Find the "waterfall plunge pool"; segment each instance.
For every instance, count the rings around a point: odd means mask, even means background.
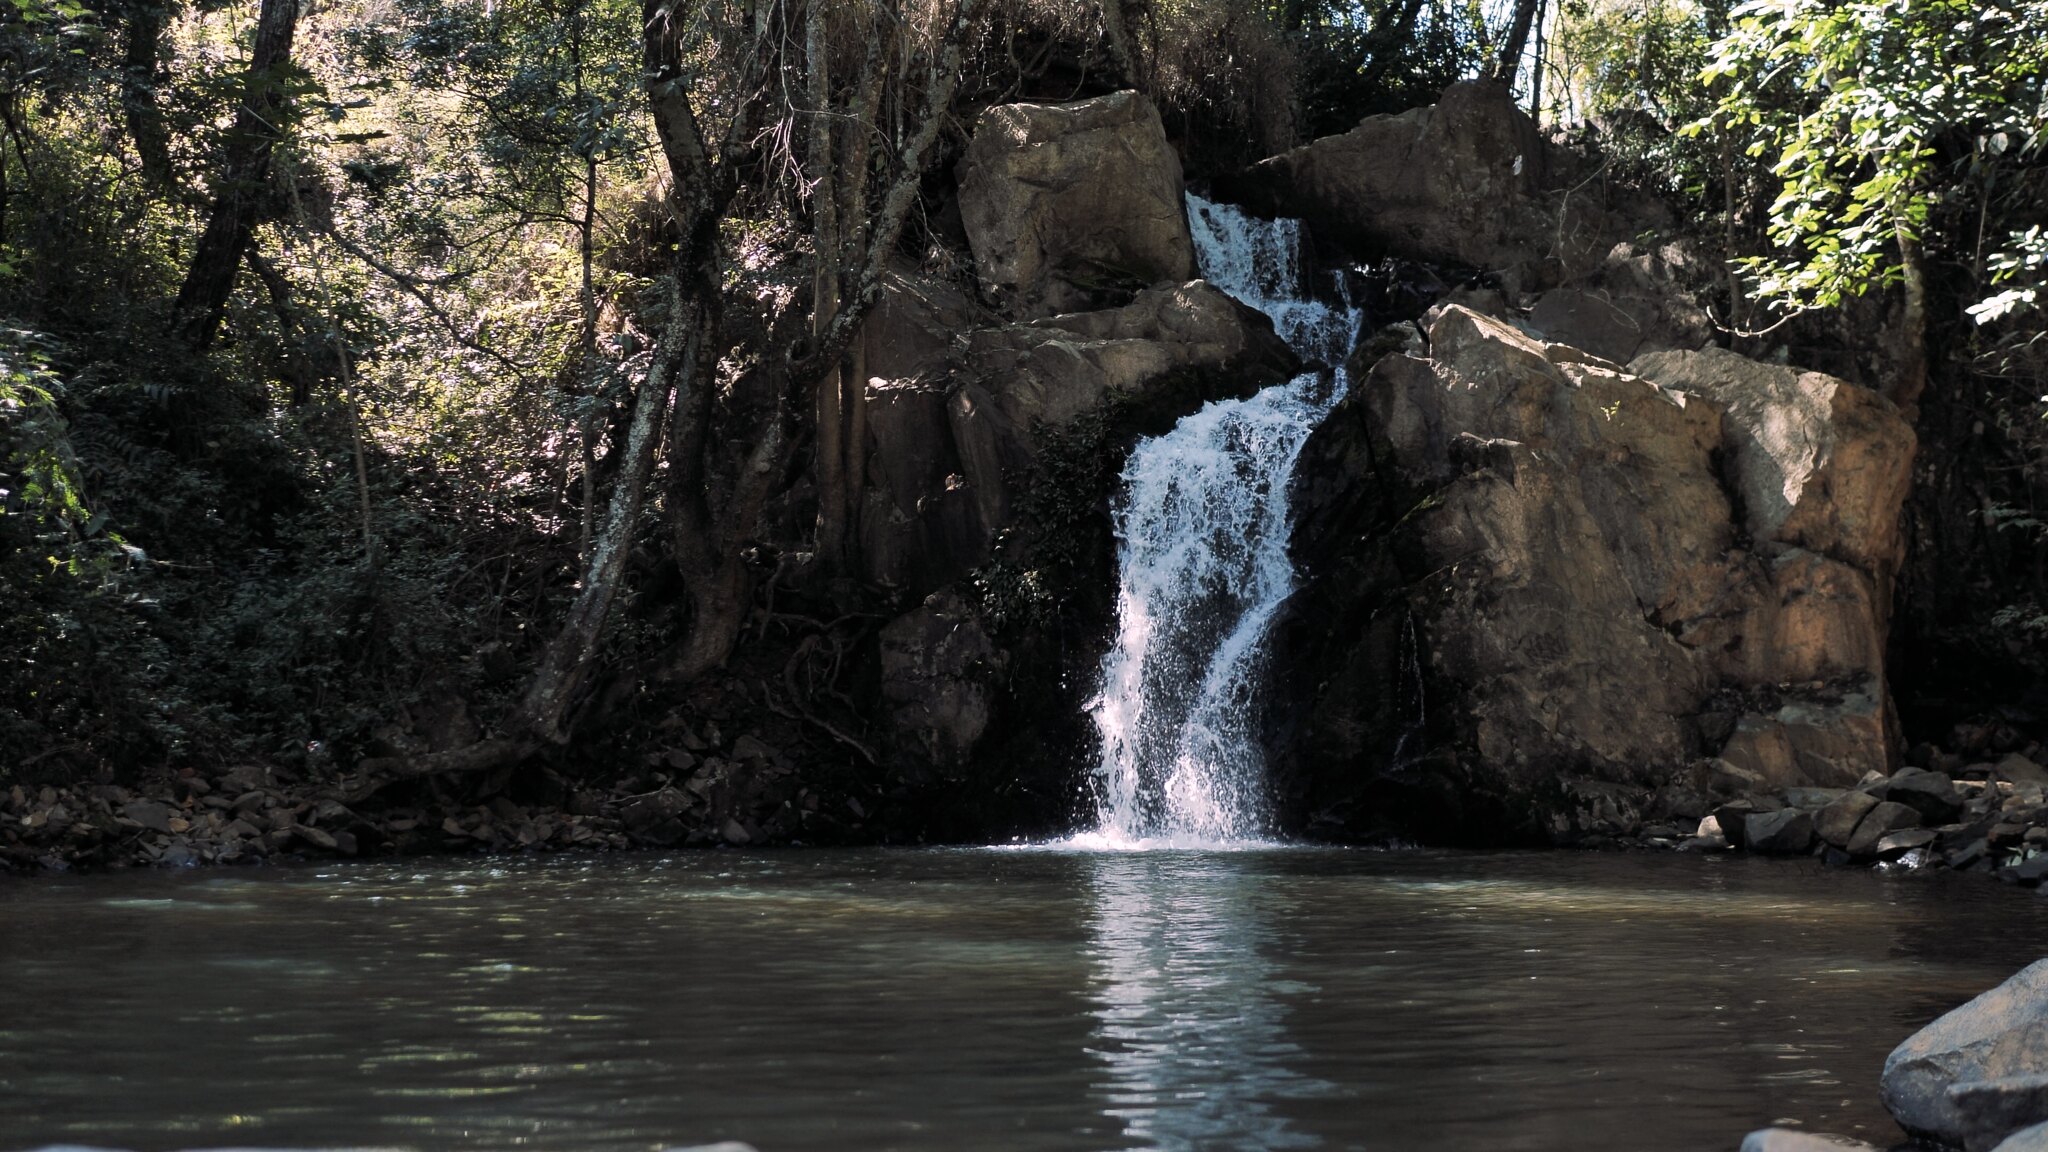
[[[767,1152],[998,1149],[1732,1150],[1746,1130],[1783,1118],[1888,1143],[1897,1134],[1877,1102],[1875,1079],[1886,1052],[1918,1026],[2048,951],[2048,901],[1959,875],[1888,877],[1797,862],[1624,853],[1391,853],[1337,850],[1111,853],[994,849],[731,852],[139,873],[0,884],[0,1149],[77,1142],[148,1150],[213,1146],[623,1150],[739,1138]]]

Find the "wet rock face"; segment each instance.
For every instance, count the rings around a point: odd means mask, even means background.
[[[1447,839],[1555,838],[1624,834],[1647,792],[1697,777],[1704,757],[1759,791],[1854,785],[1868,772],[1893,770],[1883,663],[1886,617],[1913,434],[1882,398],[1838,381],[1718,354],[1661,353],[1624,368],[1452,304],[1429,314],[1424,345],[1378,360],[1310,442],[1297,480],[1295,552],[1307,582],[1274,641],[1281,670],[1275,755],[1298,818],[1347,836],[1390,822]],[[1859,832],[1862,812],[1837,811],[1831,820],[1753,816],[1725,837],[1758,836],[1761,851],[1793,852]],[[1955,802],[1930,781],[1919,804],[1931,810]]]
[[[1890,1054],[1881,1077],[1882,1099],[1896,1120],[1910,1133],[1974,1152],[1985,1152],[2030,1126],[2048,1122],[2048,961],[2041,961],[1944,1016],[1909,1038]],[[2015,1146],[2023,1149],[2042,1143],[2037,1132]]]
[[[1150,284],[1184,281],[1196,275],[1193,245],[1183,208],[1181,167],[1152,104],[1134,92],[1122,92],[1060,105],[1015,104],[992,107],[982,114],[960,172],[960,209],[983,289],[993,302],[1014,316],[1029,317],[1083,310]]]

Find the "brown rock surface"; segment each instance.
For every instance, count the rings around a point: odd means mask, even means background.
[[[1307,446],[1298,475],[1296,547],[1310,580],[1278,642],[1297,690],[1310,698],[1300,754],[1309,809],[1436,807],[1452,833],[1493,837],[1479,823],[1544,809],[1551,838],[1597,833],[1563,800],[1544,799],[1555,782],[1588,778],[1655,791],[1704,756],[1767,788],[1846,787],[1894,765],[1883,663],[1887,604],[1912,437],[1885,400],[1838,381],[1717,354],[1669,353],[1637,359],[1657,375],[1641,376],[1458,306],[1441,306],[1425,317],[1426,348],[1379,358]]]
[[[1190,279],[1195,273],[1194,250],[1183,203],[1180,164],[1151,103],[1132,91],[1066,104],[1013,104],[993,106],[981,114],[960,171],[960,208],[984,292],[1006,310],[1018,316],[1042,316],[1097,307],[1104,293]]]

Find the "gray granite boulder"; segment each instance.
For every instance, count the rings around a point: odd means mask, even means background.
[[[2048,961],[2039,961],[1912,1035],[1889,1055],[1880,1080],[1883,1103],[1903,1128],[1918,1136],[1980,1152],[2022,1127],[2048,1120]]]

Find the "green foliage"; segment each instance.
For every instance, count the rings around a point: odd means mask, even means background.
[[[1684,0],[1564,0],[1549,50],[1553,64],[1544,101],[1566,122],[1594,124],[1599,148],[1608,158],[1616,175],[1635,184],[1685,198],[1706,211],[1722,211],[1709,192],[1732,175],[1723,169],[1716,142],[1679,131],[1709,113],[1713,99],[1697,80],[1725,18],[1725,5]]]
[[[2038,153],[2048,113],[2042,99],[2048,7],[2037,0],[1858,0],[1753,0],[1738,7],[1702,78],[1721,92],[1716,106],[1692,131],[1731,130],[1741,137],[1748,155],[1767,161],[1782,187],[1769,210],[1768,234],[1777,252],[1743,260],[1759,298],[1783,309],[1829,307],[1900,278],[1899,241],[1927,239],[1937,207],[1983,189],[2011,164]],[[1990,310],[2002,315],[2025,300],[2016,294]]]
[[[1303,3],[1297,35],[1302,59],[1299,92],[1305,136],[1315,137],[1348,131],[1367,115],[1397,112],[1435,102],[1444,87],[1475,74],[1487,64],[1489,48],[1484,5],[1468,0],[1371,0],[1365,3]]]

